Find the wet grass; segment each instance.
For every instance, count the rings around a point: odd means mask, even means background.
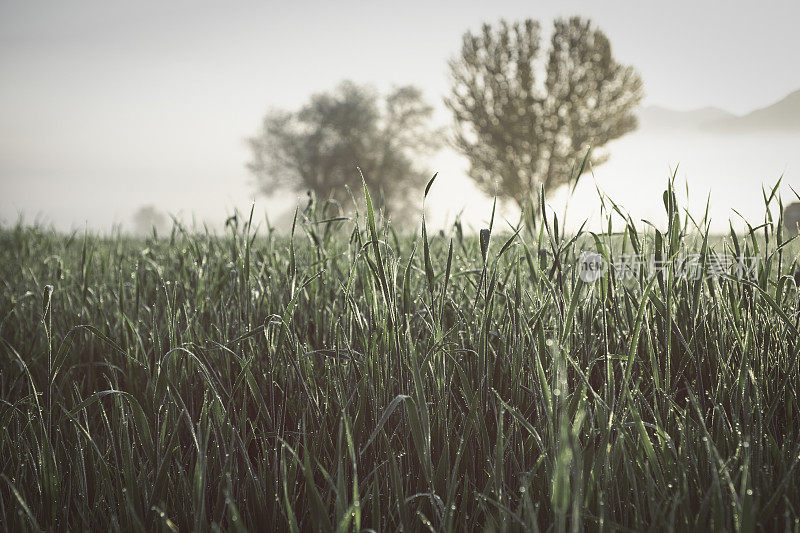
[[[665,216],[653,226],[635,221],[606,199],[607,216],[623,231],[564,235],[553,212],[510,228],[494,223],[479,235],[465,235],[458,223],[445,232],[398,235],[374,213],[367,194],[360,213],[345,220],[329,203],[298,214],[292,237],[281,237],[251,219],[232,218],[224,235],[185,231],[178,224],[166,238],[140,240],[123,236],[62,235],[43,228],[18,225],[0,230],[0,523],[5,530],[308,530],[627,530],[631,529],[798,530],[800,515],[799,321],[796,247],[769,216],[743,233],[709,239],[706,219],[694,220],[679,208],[670,185],[664,196]],[[668,265],[656,274],[644,271],[625,281],[612,268],[592,284],[583,281],[576,266],[582,251],[591,249],[612,262],[619,254],[650,254]],[[720,257],[760,257],[753,279],[741,279],[732,271],[709,276],[710,264]],[[700,259],[701,276],[682,276],[674,259],[689,253]],[[775,207],[775,191],[765,191],[765,205]]]

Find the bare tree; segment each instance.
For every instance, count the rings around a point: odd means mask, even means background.
[[[409,86],[397,88],[382,100],[373,90],[344,81],[333,92],[314,95],[308,103],[296,112],[272,111],[264,118],[261,133],[249,139],[253,158],[248,167],[255,175],[263,192],[269,194],[278,188],[289,188],[298,191],[311,190],[321,199],[332,198],[344,204],[349,200],[345,185],[358,189],[361,179],[357,167],[361,168],[366,181],[384,207],[401,207],[409,189],[423,184],[430,173],[416,164],[418,158],[438,148],[437,131],[428,126],[433,108],[425,103],[419,89]]]
[[[485,24],[479,33],[465,33],[460,55],[451,61],[452,91],[446,103],[454,114],[457,127],[456,144],[470,161],[469,175],[485,192],[514,200],[521,208],[529,201],[531,194],[542,185],[546,194],[567,183],[573,170],[577,170],[590,147],[592,151],[590,162],[596,166],[608,158],[594,149],[637,128],[637,120],[633,112],[642,97],[642,82],[635,70],[614,61],[608,37],[585,19],[574,17],[555,21],[546,61],[541,56],[541,33],[539,23],[530,19],[512,24],[503,21],[495,27]]]

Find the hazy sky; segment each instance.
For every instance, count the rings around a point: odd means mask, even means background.
[[[254,194],[244,165],[249,155],[242,139],[257,131],[261,115],[270,107],[297,107],[312,93],[327,89],[346,78],[385,89],[394,84],[416,83],[438,107],[448,85],[446,61],[458,51],[462,34],[486,21],[532,17],[547,23],[554,17],[578,14],[592,18],[609,36],[618,60],[637,66],[645,82],[646,103],[684,109],[714,105],[740,114],[771,103],[800,86],[800,34],[797,30],[800,2],[595,1],[419,2],[261,2],[24,2],[0,1],[0,221],[13,222],[22,210],[30,220],[37,214],[63,228],[78,226],[106,227],[115,221],[127,223],[136,207],[149,202],[163,209],[223,219],[227,208],[245,205]],[[753,182],[774,181],[791,161],[776,157]],[[463,164],[450,154],[436,161],[451,173],[450,187],[458,182]],[[684,156],[676,152],[675,159],[654,162],[663,170]],[[437,118],[447,125],[451,118],[440,109]],[[661,187],[666,172],[652,177]]]

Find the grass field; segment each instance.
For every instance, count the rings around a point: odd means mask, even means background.
[[[514,229],[496,221],[479,235],[465,235],[458,224],[442,233],[395,234],[362,197],[360,214],[345,220],[324,204],[299,214],[293,236],[278,236],[248,217],[230,219],[227,234],[215,236],[176,228],[161,239],[62,235],[40,227],[19,225],[0,230],[0,523],[5,530],[284,530],[291,531],[630,530],[800,530],[800,385],[796,243],[785,243],[778,220],[757,221],[749,232],[709,238],[705,220],[689,218],[677,205],[669,187],[659,231],[607,203],[608,215],[623,232],[565,235],[551,210],[534,226],[530,218]],[[597,250],[607,261],[627,252],[668,260],[666,268],[624,280],[612,268],[594,282],[584,282],[576,265],[583,250]],[[713,258],[761,257],[752,280],[727,272],[710,275]],[[696,253],[701,276],[683,276],[672,258]],[[778,201],[766,191],[766,206]]]

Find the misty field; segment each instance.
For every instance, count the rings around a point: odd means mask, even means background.
[[[513,227],[497,219],[480,234],[464,233],[458,223],[442,232],[394,230],[373,213],[368,195],[360,199],[360,213],[345,220],[333,206],[320,203],[297,215],[293,236],[279,235],[251,216],[230,218],[226,233],[213,235],[180,227],[157,239],[56,233],[40,227],[19,225],[0,229],[0,523],[5,530],[193,530],[382,531],[690,529],[751,531],[800,529],[799,325],[796,246],[769,216],[748,231],[709,237],[704,220],[688,217],[667,190],[658,230],[605,204],[618,232],[565,234],[552,210]],[[622,277],[614,267],[587,281],[580,270],[582,251],[595,251],[610,264],[624,254],[651,257],[665,268]],[[750,276],[719,266],[721,257],[759,258]],[[691,255],[697,260],[698,275],[685,275],[675,258]],[[778,201],[766,191],[765,204],[774,207]]]

